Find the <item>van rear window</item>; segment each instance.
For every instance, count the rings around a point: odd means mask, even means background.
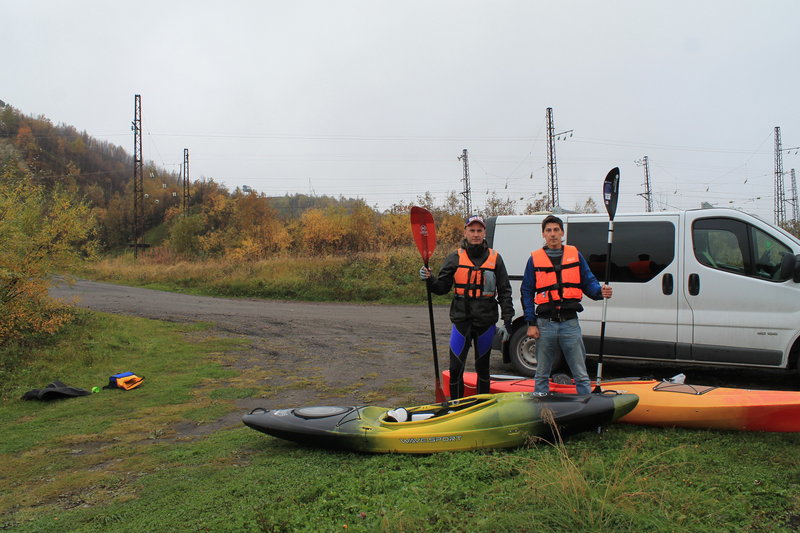
[[[664,221],[651,222],[615,222],[610,279],[611,282],[645,283],[654,278],[675,259],[675,227],[672,223]],[[608,222],[579,222],[567,223],[567,243],[577,247],[589,264],[590,268],[599,281],[603,282],[605,278],[606,261],[608,242]]]

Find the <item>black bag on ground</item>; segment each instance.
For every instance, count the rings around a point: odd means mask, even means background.
[[[87,390],[66,385],[62,382],[56,380],[49,384],[45,388],[39,389],[35,389],[25,392],[21,399],[26,400],[32,400],[49,401],[68,398],[90,395],[91,393]]]

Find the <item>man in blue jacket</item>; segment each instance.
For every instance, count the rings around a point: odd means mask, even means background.
[[[591,384],[586,368],[585,360],[586,352],[577,313],[582,311],[581,299],[584,293],[593,300],[612,297],[612,288],[607,285],[601,286],[591,271],[585,259],[575,247],[563,244],[564,233],[562,219],[549,214],[542,222],[542,234],[546,244],[543,248],[533,251],[527,262],[521,287],[522,302],[528,327],[527,336],[536,340],[537,367],[535,377],[535,393],[548,393],[550,374],[560,348],[570,369],[579,394],[590,394]]]

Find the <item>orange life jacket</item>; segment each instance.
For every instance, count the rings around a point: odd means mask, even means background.
[[[564,245],[561,266],[561,282],[559,283],[558,278],[551,260],[543,248],[538,249],[532,252],[532,257],[537,291],[534,299],[535,305],[557,302],[565,300],[581,300],[583,293],[580,287],[580,260],[577,248],[569,245]]]
[[[496,293],[496,278],[494,272],[498,255],[496,251],[489,249],[489,257],[479,266],[475,266],[464,248],[458,248],[459,259],[459,263],[454,275],[454,292],[457,296],[475,298],[487,298],[494,297]]]

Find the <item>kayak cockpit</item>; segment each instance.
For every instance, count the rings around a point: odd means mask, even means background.
[[[673,383],[669,381],[662,381],[652,388],[654,391],[679,393],[695,395],[702,395],[719,388],[715,386],[694,385],[682,383]]]
[[[464,398],[442,402],[441,404],[437,404],[406,408],[402,407],[388,410],[381,418],[381,422],[393,424],[396,423],[417,422],[434,418],[440,418],[457,413],[462,413],[466,411],[475,409],[493,404],[497,400],[491,395],[477,395]]]

